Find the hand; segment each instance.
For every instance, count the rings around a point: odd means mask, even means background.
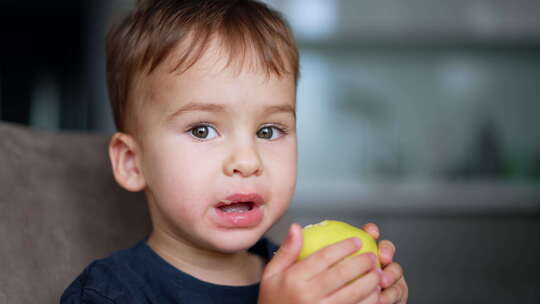
[[[408,297],[408,287],[404,277],[402,267],[397,263],[393,262],[393,258],[396,250],[396,248],[392,242],[387,240],[379,241],[379,257],[383,272],[381,282],[382,292],[380,302],[382,304],[406,304]],[[374,238],[378,239],[380,235],[377,225],[369,223],[362,228]]]
[[[258,304],[265,304],[275,303],[284,304],[292,303],[297,304],[350,304],[377,304],[380,294],[381,274],[376,268],[376,258],[374,254],[364,254],[344,259],[360,248],[359,240],[355,238],[345,240],[319,250],[302,261],[296,262],[302,247],[302,229],[298,224],[294,224],[290,227],[288,236],[279,250],[265,268],[261,281]]]

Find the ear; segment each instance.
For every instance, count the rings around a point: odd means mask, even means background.
[[[133,137],[124,133],[115,133],[112,137],[109,146],[109,154],[115,179],[122,187],[129,191],[135,192],[143,190],[147,186],[141,169],[139,160],[141,151]]]

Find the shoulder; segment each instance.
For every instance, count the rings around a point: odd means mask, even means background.
[[[89,279],[87,274],[83,273],[76,278],[69,286],[64,292],[60,300],[61,304],[83,304],[98,303],[109,304],[118,303],[115,300],[108,297],[105,292],[98,290],[93,289],[87,285],[88,279]]]
[[[60,300],[61,304],[70,304],[83,303],[87,304],[96,303],[118,304],[123,303],[138,303],[132,299],[132,286],[136,280],[137,275],[131,269],[130,265],[132,258],[132,248],[115,252],[106,258],[96,260],[86,267],[82,272],[68,287],[64,292]]]

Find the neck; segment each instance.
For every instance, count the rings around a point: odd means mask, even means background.
[[[155,228],[147,242],[152,249],[165,260],[176,268],[201,280],[215,284],[236,286],[253,284],[258,282],[262,273],[263,263],[261,259],[251,254],[246,251],[242,251],[228,254],[209,250],[195,246],[190,243],[156,227]]]

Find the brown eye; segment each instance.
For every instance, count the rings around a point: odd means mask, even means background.
[[[273,133],[274,133],[271,127],[263,127],[257,132],[257,136],[260,138],[266,139],[270,139],[273,137]]]
[[[199,138],[203,138],[203,139],[207,137],[209,132],[207,126],[200,126],[192,129],[192,133],[195,137]]]
[[[190,130],[192,136],[193,136],[199,139],[211,139],[217,136],[218,135],[216,130],[211,126],[207,125],[197,125]]]

